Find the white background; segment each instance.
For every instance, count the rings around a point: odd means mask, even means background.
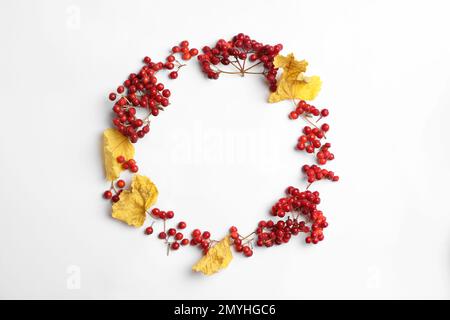
[[[450,211],[449,207],[450,155],[449,149],[450,83],[449,4],[445,1],[259,1],[227,2],[201,1],[104,1],[2,1],[0,5],[1,170],[0,271],[0,298],[276,298],[450,298]],[[305,246],[299,238],[284,246],[257,250],[251,259],[236,257],[227,270],[209,278],[189,272],[200,252],[190,247],[166,257],[163,243],[109,217],[109,204],[100,197],[106,186],[101,159],[101,131],[110,125],[110,106],[106,96],[131,72],[136,71],[145,55],[161,60],[177,42],[186,39],[199,48],[242,31],[265,43],[284,43],[284,53],[292,52],[310,62],[309,73],[321,75],[324,85],[315,105],[331,109],[329,136],[337,159],[328,166],[341,175],[340,183],[317,183],[322,195],[322,208],[330,222],[325,241],[317,246]],[[209,230],[219,239],[232,224],[244,231],[251,230],[290,184],[305,187],[298,170],[311,159],[293,149],[303,123],[287,120],[290,103],[266,104],[267,90],[261,78],[224,76],[218,81],[205,80],[194,60],[175,81],[161,79],[173,91],[172,106],[152,123],[151,134],[137,145],[137,157],[142,173],[152,178],[160,190],[158,206],[174,212],[191,226]]]

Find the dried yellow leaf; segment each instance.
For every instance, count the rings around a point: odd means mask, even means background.
[[[300,61],[296,60],[292,52],[286,56],[278,55],[274,58],[274,64],[275,68],[282,68],[284,72],[283,73],[286,80],[291,81],[296,80],[298,75],[305,72],[309,63],[305,60]]]
[[[106,176],[107,180],[112,181],[116,179],[120,176],[121,171],[123,170],[121,164],[117,162],[116,158],[122,154],[126,159],[130,159],[134,157],[135,150],[134,147],[127,137],[123,135],[116,129],[108,128],[103,133],[103,140],[104,162]]]
[[[306,77],[303,81],[297,81],[292,85],[291,89],[294,97],[298,99],[307,100],[313,100],[318,94],[321,88],[321,84],[322,84],[321,80],[319,76]]]
[[[139,227],[143,225],[146,217],[146,211],[155,203],[158,196],[158,190],[151,180],[148,177],[140,175],[133,175],[131,186],[129,190],[124,190],[120,195],[120,200],[112,205],[112,217],[127,223],[129,225]]]
[[[305,60],[297,61],[292,53],[287,56],[277,55],[274,60],[274,64],[276,68],[282,68],[283,72],[277,83],[277,91],[270,94],[268,102],[273,103],[288,99],[294,99],[313,100],[319,92],[321,88],[321,82],[320,77],[316,76],[308,77],[303,74],[307,68],[308,64]]]
[[[211,275],[227,267],[233,258],[230,246],[230,240],[228,236],[209,249],[208,253],[204,256],[192,267],[193,271],[200,272],[206,275]]]

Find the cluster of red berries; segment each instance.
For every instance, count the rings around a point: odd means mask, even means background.
[[[189,60],[193,57],[197,55],[198,55],[198,50],[195,48],[190,49],[189,47],[189,43],[187,40],[183,40],[185,41],[180,42],[179,46],[174,46],[171,50],[173,54],[177,54],[177,53],[181,54],[181,58],[184,60]],[[169,55],[166,59],[165,68],[169,70],[172,70],[175,66],[173,63],[174,61],[177,62],[178,66],[177,70],[173,71],[169,73],[169,78],[172,79],[176,79],[178,76],[178,71],[183,65],[177,61],[173,55]]]
[[[327,161],[335,159],[334,158],[334,154],[332,153],[328,150],[331,146],[331,144],[329,143],[325,143],[316,154],[317,162],[321,165],[323,165],[327,163]]]
[[[302,171],[307,175],[307,179],[308,183],[312,184],[313,182],[324,179],[327,179],[332,181],[335,182],[339,181],[339,176],[335,175],[335,173],[326,169],[320,168],[320,167],[316,165],[308,166],[310,165],[305,165],[302,167]]]
[[[300,116],[320,116],[319,121],[322,117],[326,117],[330,114],[329,113],[328,109],[324,109],[320,110],[318,109],[314,106],[309,104],[305,101],[304,100],[300,100],[296,106],[295,110],[291,112],[290,111],[289,118],[293,120],[294,120],[298,118]]]
[[[271,209],[271,213],[273,216],[277,216],[281,218],[285,217],[286,214],[291,213],[300,213],[308,216],[317,209],[317,205],[320,203],[319,192],[304,191],[302,192],[297,188],[291,186],[286,189],[286,196],[278,200],[275,205],[273,205]]]
[[[256,245],[260,247],[271,247],[274,245],[280,245],[284,243],[288,243],[292,236],[297,236],[302,232],[306,233],[310,231],[310,228],[306,225],[305,221],[298,221],[298,219],[292,219],[289,217],[286,221],[282,220],[275,222],[271,220],[264,221],[260,221],[256,230],[257,238]]]
[[[275,56],[282,50],[283,46],[280,44],[273,46],[269,45],[265,45],[257,41],[252,39],[247,35],[240,33],[228,41],[222,39],[218,40],[214,47],[205,46],[202,49],[203,54],[198,55],[198,59],[202,69],[209,79],[218,79],[221,73],[231,73],[219,69],[215,66],[221,64],[226,66],[231,65],[238,69],[239,73],[243,75],[246,73],[255,73],[248,71],[253,67],[261,64],[264,70],[258,74],[263,74],[268,82],[271,91],[276,91],[277,87],[276,80],[277,70],[274,66],[273,61]],[[254,63],[251,67],[245,68],[245,62],[248,61]]]
[[[334,155],[327,150],[331,147],[330,143],[326,143],[322,146],[321,139],[325,138],[325,134],[329,131],[330,127],[326,122],[319,127],[308,119],[315,117],[319,117],[316,122],[329,115],[328,109],[324,109],[320,110],[314,106],[306,103],[303,99],[297,105],[295,111],[293,111],[289,114],[289,118],[293,120],[298,119],[300,116],[314,125],[314,129],[309,126],[304,126],[302,134],[298,139],[296,147],[297,149],[302,151],[304,150],[308,153],[314,153],[317,149],[321,148],[316,154],[317,161],[320,165],[324,165],[329,160],[334,160]]]
[[[112,188],[109,190],[104,191],[103,196],[105,199],[110,200],[115,203],[116,201],[117,203],[120,199],[120,194],[122,193],[122,189],[120,190],[116,190],[113,188]],[[118,181],[122,181],[124,180],[120,180]],[[114,195],[113,193],[114,191]]]
[[[166,62],[154,62],[147,56],[143,59],[144,65],[137,73],[131,73],[122,85],[118,86],[115,92],[109,93],[109,99],[115,102],[113,109],[114,114],[113,123],[117,130],[129,138],[132,143],[136,143],[141,138],[150,132],[149,122],[149,116],[158,116],[159,112],[169,105],[170,90],[165,88],[164,84],[158,82],[156,74],[163,69],[172,70],[177,66],[177,70],[170,73],[169,78],[174,79],[178,77],[178,71],[183,65],[177,61],[173,54],[180,53],[183,60],[188,60],[193,56],[198,55],[198,50],[194,48],[190,49],[188,41],[181,41],[180,46],[172,47],[172,53],[166,57]],[[147,110],[147,115],[142,119],[137,116],[138,108]]]
[[[190,241],[191,246],[196,246],[200,249],[201,249],[203,254],[205,255],[208,253],[209,249],[213,242],[215,242],[215,241],[211,239],[211,235],[209,231],[203,231],[203,232],[199,229],[194,229],[191,234],[192,237]]]
[[[112,202],[118,202],[120,199],[120,195],[122,192],[126,184],[124,180],[120,179],[116,181],[116,185],[117,189],[115,188],[113,183],[111,184],[111,188],[103,193],[103,197],[109,200],[110,198]],[[121,155],[116,158],[117,162],[121,164],[124,170],[128,170],[133,173],[137,173],[139,169],[137,165],[135,160],[133,159],[126,160],[124,156],[122,155]],[[113,196],[113,192],[115,193]]]
[[[187,226],[186,222],[182,221],[177,224],[175,228],[170,228],[166,230],[166,221],[174,217],[174,211],[163,211],[157,208],[153,208],[150,213],[155,218],[164,220],[164,231],[161,231],[158,235],[158,239],[165,240],[172,250],[178,250],[180,246],[185,246],[189,244],[192,246],[198,246],[202,251],[205,255],[207,253],[213,241],[211,239],[211,235],[209,231],[202,232],[198,229],[194,229],[191,234],[191,238],[184,237],[183,233],[176,230],[184,230]],[[148,235],[153,233],[153,224],[146,228],[144,232]]]
[[[188,238],[185,238],[183,233],[179,231],[185,229],[187,225],[184,221],[180,221],[175,228],[170,228],[166,230],[166,223],[165,225],[166,220],[171,219],[175,216],[173,211],[163,211],[156,208],[152,208],[151,215],[156,218],[164,219],[164,231],[162,231],[158,234],[158,238],[162,240],[166,241],[167,245],[173,250],[178,250],[182,246],[187,246],[190,242]],[[153,226],[153,222],[152,225],[145,228],[145,235],[152,235],[154,231]]]
[[[163,211],[157,208],[153,208],[151,211],[151,215],[155,218],[160,218],[158,219],[166,220],[174,218],[174,212],[172,211]]]
[[[310,235],[305,238],[306,243],[311,243],[315,244],[319,241],[322,241],[324,238],[322,230],[328,226],[328,222],[327,224],[326,218],[323,214],[323,212],[317,209],[317,206],[320,202],[320,195],[318,191],[311,192],[307,190],[302,192],[297,188],[291,186],[286,189],[287,196],[288,195],[287,199],[295,199],[293,200],[287,200],[288,202],[292,201],[294,210],[297,214],[294,218],[294,220],[300,218],[298,217],[303,216],[305,220],[311,223]],[[307,232],[305,228],[303,231]]]
[[[116,201],[117,203],[120,199],[120,194],[122,193],[123,189],[125,186],[125,181],[123,180],[118,180],[116,183],[117,188],[120,188],[118,189],[114,188],[113,184],[110,189],[105,191],[104,190],[103,196],[105,199],[110,200],[115,203]],[[114,195],[113,193],[114,191]]]
[[[312,192],[308,190],[302,192],[297,188],[291,186],[286,189],[287,196],[278,200],[271,210],[272,215],[284,218],[288,213],[293,215],[293,219],[289,218],[285,221],[281,220],[275,223],[271,221],[261,221],[257,230],[258,237],[256,245],[268,247],[274,244],[280,244],[288,242],[292,235],[296,235],[301,232],[310,233],[305,239],[306,243],[311,243],[315,244],[324,239],[323,230],[328,224],[322,211],[318,210],[317,206],[320,202],[319,191]],[[300,100],[295,106],[295,110],[289,113],[289,118],[293,120],[302,118],[313,126],[305,126],[296,146],[297,150],[304,150],[311,155],[317,150],[316,157],[318,164],[324,165],[328,160],[334,160],[334,155],[327,150],[331,147],[330,143],[322,144],[321,140],[325,138],[325,134],[331,129],[326,122],[319,126],[318,122],[329,115],[329,109],[319,109],[303,100]],[[328,179],[332,181],[338,181],[339,177],[335,175],[333,171],[329,171],[321,168],[316,165],[309,166],[305,164],[302,168],[304,173],[307,175],[309,184],[322,179]],[[301,216],[305,220],[298,220]],[[314,123],[311,119],[316,119]],[[312,225],[307,226],[307,222]]]
[[[298,142],[296,148],[299,150],[304,150],[308,153],[314,153],[314,152],[316,148],[320,148],[321,144],[321,140],[324,136],[324,134],[320,129],[316,128],[312,128],[309,126],[305,126],[303,129],[303,134],[298,138]]]
[[[249,239],[249,236],[245,237],[241,236],[238,232],[238,230],[235,226],[231,226],[229,230],[229,235],[232,240],[233,240],[233,244],[232,244],[236,251],[236,252],[243,253],[243,255],[247,257],[251,257],[253,255],[252,242],[253,239]]]
[[[123,169],[126,170],[128,170],[133,173],[137,173],[139,169],[135,160],[133,159],[126,160],[124,156],[123,157],[122,155],[117,157],[116,161],[121,164]]]

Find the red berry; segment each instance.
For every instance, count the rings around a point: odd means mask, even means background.
[[[211,235],[210,232],[206,231],[202,234],[203,239],[209,239]]]
[[[166,216],[168,219],[172,219],[174,216],[174,212],[172,211],[167,211]]]
[[[158,236],[159,239],[166,239],[167,235],[165,232],[160,232]]]
[[[200,246],[204,249],[209,248],[210,243],[206,240],[202,240]]]
[[[181,242],[181,245],[185,246],[189,244],[190,240],[189,242],[189,239],[185,239],[187,238],[183,239]]]
[[[202,240],[201,236],[197,236],[199,237],[196,237],[192,240],[194,240],[194,244],[197,245],[197,244],[201,244],[203,240]]]
[[[191,48],[189,52],[191,56],[196,56],[198,54],[198,50],[194,48],[192,50]]]
[[[170,62],[168,62],[164,64],[164,67],[169,70],[172,70],[174,68],[174,64]]]
[[[200,236],[201,235],[201,231],[198,229],[194,229],[192,232],[192,237],[195,238]]]
[[[176,234],[176,230],[174,228],[170,228],[167,233],[168,233],[169,236],[174,236]]]
[[[172,48],[172,52],[175,53],[181,52],[179,51],[181,50],[180,47],[176,46],[175,46]]]
[[[322,117],[326,117],[330,114],[329,113],[328,109],[322,109],[321,111],[321,115]]]
[[[176,79],[178,76],[178,72],[174,71],[172,71],[171,73],[170,71],[169,78],[172,79]]]
[[[125,187],[125,181],[123,180],[118,180],[116,184],[117,186],[117,187],[121,188]]]
[[[299,115],[298,114],[297,112],[294,111],[290,112],[289,117],[289,118],[293,120],[297,119]]]
[[[111,199],[112,197],[112,192],[108,190],[103,193],[103,197],[106,199]]]
[[[181,245],[177,242],[173,242],[175,243],[172,243],[171,248],[174,250],[178,250],[180,246]]]
[[[160,211],[158,208],[154,208],[151,210],[151,214],[157,217],[159,217]]]
[[[189,53],[185,53],[182,55],[182,59],[184,60],[188,60],[191,59],[191,54]]]
[[[169,105],[169,102],[167,98],[163,98],[162,100],[161,98],[161,104],[164,108],[165,107]]]
[[[109,99],[112,101],[116,100],[116,94],[114,93],[110,93],[109,95]]]
[[[113,195],[115,196],[112,196],[111,200],[114,202],[118,202],[120,199],[121,198],[117,195]]]
[[[152,234],[154,230],[153,229],[151,226],[147,227],[145,230],[145,234],[148,235]]]
[[[189,46],[189,42],[186,40],[185,40],[180,43],[180,47],[184,48],[182,47],[188,47]]]
[[[179,232],[175,234],[175,239],[178,240],[182,240],[183,238],[183,234]]]
[[[185,229],[187,225],[186,224],[184,221],[182,221],[178,223],[178,228],[181,229]]]

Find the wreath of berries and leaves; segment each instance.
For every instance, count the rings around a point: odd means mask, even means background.
[[[325,141],[330,128],[329,124],[320,122],[329,115],[328,109],[318,108],[307,102],[313,100],[321,89],[320,77],[305,75],[308,64],[305,60],[296,60],[292,53],[285,56],[281,55],[282,45],[267,45],[252,39],[247,35],[240,33],[228,41],[221,39],[212,47],[204,46],[201,51],[189,47],[189,41],[182,41],[178,46],[174,46],[164,61],[154,62],[149,56],[143,59],[144,64],[137,73],[133,73],[108,97],[113,103],[113,128],[106,129],[103,134],[104,167],[110,187],[102,196],[112,202],[112,217],[135,227],[142,227],[149,218],[143,233],[149,236],[155,234],[165,244],[168,254],[185,246],[195,246],[204,254],[193,267],[194,271],[210,275],[228,266],[233,257],[232,250],[251,258],[256,247],[270,247],[288,243],[293,237],[305,233],[304,241],[308,244],[317,244],[324,239],[324,229],[328,227],[327,219],[318,207],[321,201],[319,192],[310,190],[311,185],[320,180],[338,181],[339,177],[333,171],[320,167],[335,158],[330,151],[331,144]],[[229,227],[227,235],[220,240],[214,240],[209,231],[196,228],[186,233],[186,221],[174,221],[175,212],[154,207],[158,196],[158,189],[148,177],[138,174],[139,169],[135,157],[134,143],[145,137],[150,131],[150,123],[169,107],[171,92],[157,77],[164,73],[169,79],[177,79],[180,71],[190,59],[194,57],[198,60],[201,70],[210,79],[217,79],[224,75],[259,75],[265,78],[269,90],[268,103],[274,103],[286,100],[293,106],[288,118],[294,120],[301,119],[305,124],[296,144],[296,150],[310,154],[316,164],[304,164],[301,169],[306,184],[304,190],[291,186],[287,187],[284,197],[275,202],[269,212],[272,218],[259,221],[249,233],[243,234],[234,226]],[[132,177],[128,185],[120,176],[124,170],[130,171]]]

